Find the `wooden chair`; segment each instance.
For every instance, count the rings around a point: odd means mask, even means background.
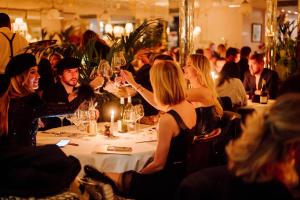
[[[214,129],[211,133],[203,135],[198,135],[194,136],[193,142],[191,145],[189,150],[187,171],[188,174],[192,173],[201,169],[210,167],[215,166],[213,146],[214,140],[218,137],[219,137],[221,133],[221,128],[216,128],[218,129]]]

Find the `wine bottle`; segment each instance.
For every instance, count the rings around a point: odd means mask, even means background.
[[[120,119],[118,121],[118,132],[127,132],[128,130],[126,121],[124,117],[125,107],[125,101],[124,97],[121,97],[120,100]]]
[[[136,117],[135,112],[135,110],[133,105],[131,101],[131,97],[129,95],[127,103],[125,107],[124,115],[123,119],[125,120],[127,124],[128,130],[134,130],[135,128],[135,120],[136,122],[135,115]]]
[[[262,82],[262,84],[260,96],[260,103],[263,104],[267,104],[268,100],[268,93],[266,89],[266,80],[263,79]]]

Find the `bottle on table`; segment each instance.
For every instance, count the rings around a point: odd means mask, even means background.
[[[124,97],[121,97],[120,100],[120,119],[118,121],[118,132],[123,132],[123,133],[128,131],[127,125],[126,121],[124,117],[125,107],[125,101]]]
[[[127,104],[126,104],[123,116],[123,118],[125,121],[127,125],[128,130],[135,130],[136,115],[134,107],[131,100],[131,99],[130,95],[128,98]]]
[[[262,82],[262,84],[260,96],[260,103],[263,104],[267,104],[268,100],[268,93],[266,89],[266,80],[263,79]]]

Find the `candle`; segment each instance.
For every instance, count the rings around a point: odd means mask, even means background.
[[[113,125],[114,121],[114,117],[115,113],[114,110],[111,110],[111,127]]]

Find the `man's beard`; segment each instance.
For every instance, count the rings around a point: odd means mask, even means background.
[[[69,86],[74,87],[77,85],[78,80],[74,81],[71,80],[71,81],[66,82],[65,84]]]

